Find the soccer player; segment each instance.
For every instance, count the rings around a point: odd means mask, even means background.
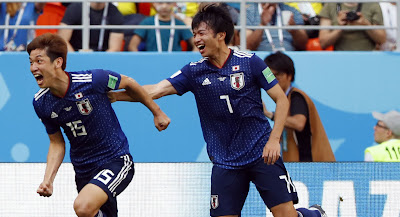
[[[61,37],[54,34],[48,33],[35,38],[27,47],[30,63],[30,69],[40,89],[34,98],[33,103],[35,111],[45,126],[50,142],[46,168],[43,181],[37,190],[38,195],[47,197],[51,196],[53,191],[53,182],[65,155],[65,142],[59,127],[63,129],[71,144],[70,156],[75,172],[75,180],[79,194],[75,200],[73,206],[77,216],[82,217],[104,216],[109,217],[117,217],[117,203],[116,198],[130,183],[134,174],[134,167],[130,153],[127,139],[112,108],[107,96],[108,90],[125,89],[127,94],[143,104],[153,113],[155,126],[160,132],[169,126],[170,120],[139,84],[133,79],[115,72],[101,69],[71,72],[64,71],[66,67],[67,44]]]
[[[301,208],[296,211],[293,204],[298,202],[297,193],[295,188],[280,156],[280,138],[288,111],[289,105],[287,98],[274,76],[263,60],[253,54],[230,50],[227,46],[234,32],[234,26],[228,12],[224,8],[211,5],[200,10],[194,17],[192,22],[195,44],[203,57],[200,61],[189,63],[169,78],[154,85],[143,86],[154,99],[168,95],[175,94],[181,95],[189,91],[193,92],[196,100],[204,138],[207,144],[207,150],[213,165],[211,180],[211,216],[222,216],[229,217],[240,216],[243,206],[249,190],[249,183],[253,182],[265,203],[275,217],[318,217],[326,215],[320,206],[316,205],[309,209]],[[263,112],[263,108],[261,98],[262,87],[276,103],[275,123],[272,130]],[[135,101],[130,96],[123,92],[109,93],[110,101]]]

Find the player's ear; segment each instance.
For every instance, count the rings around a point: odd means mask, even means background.
[[[63,60],[64,61],[62,57],[59,57],[55,59],[54,62],[56,66],[56,68],[61,68],[63,64]]]
[[[225,40],[226,34],[225,32],[221,32],[217,33],[218,40]]]

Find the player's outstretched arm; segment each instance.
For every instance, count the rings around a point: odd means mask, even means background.
[[[161,131],[167,128],[170,122],[170,120],[168,117],[153,100],[143,87],[138,84],[135,80],[127,76],[123,75],[121,75],[121,81],[119,87],[119,89],[125,89],[125,92],[120,94],[125,94],[128,96],[124,96],[132,99],[128,101],[137,101],[142,103],[143,104],[153,113],[155,125],[158,130]]]
[[[150,95],[152,99],[157,99],[168,95],[177,94],[176,90],[168,80],[162,80],[162,81],[156,84],[142,86],[145,91]],[[118,101],[124,101],[137,102],[140,100],[136,97],[133,97],[127,94],[126,91],[111,91],[107,94],[109,98],[112,103]]]
[[[267,92],[270,97],[274,100],[276,104],[276,108],[274,116],[274,126],[272,130],[268,141],[264,148],[262,157],[264,158],[264,162],[269,164],[273,164],[279,158],[280,154],[280,142],[279,144],[280,139],[284,126],[288,112],[289,107],[289,103],[287,97],[279,85],[275,85],[274,87],[270,88]]]
[[[45,173],[43,181],[37,190],[37,193],[41,196],[43,196],[48,197],[52,195],[53,191],[53,183],[56,175],[65,155],[65,142],[63,137],[61,131],[59,131],[53,134],[49,134],[50,144],[48,153],[47,157],[47,161]]]

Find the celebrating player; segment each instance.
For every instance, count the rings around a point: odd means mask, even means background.
[[[139,84],[133,79],[115,72],[102,69],[72,72],[64,71],[66,67],[67,45],[62,38],[54,34],[48,33],[35,38],[27,47],[30,63],[30,69],[40,89],[34,98],[33,103],[36,113],[45,126],[50,142],[46,168],[44,178],[36,192],[41,196],[50,197],[53,192],[53,182],[65,155],[65,142],[59,127],[62,127],[71,144],[70,155],[71,161],[74,167],[77,189],[79,193],[74,202],[74,209],[78,217],[96,216],[117,217],[117,203],[116,198],[130,183],[134,174],[134,167],[130,153],[127,139],[112,108],[107,96],[108,90],[125,89],[127,94],[143,104],[153,113],[155,126],[160,132],[168,127],[170,120]]]
[[[289,103],[273,74],[262,59],[253,54],[231,50],[227,46],[233,35],[234,26],[228,12],[221,6],[211,5],[200,10],[194,17],[192,22],[195,44],[203,57],[200,61],[189,63],[171,77],[156,84],[143,86],[154,99],[168,95],[175,94],[181,95],[189,91],[193,92],[196,100],[204,138],[207,144],[207,151],[213,164],[211,183],[211,216],[221,216],[230,217],[239,216],[249,190],[249,183],[253,182],[265,203],[275,217],[320,217],[326,215],[320,206],[314,205],[310,209],[302,208],[296,210],[293,204],[298,202],[297,193],[295,188],[280,156],[280,137],[288,111]],[[276,103],[275,123],[272,130],[263,112],[263,108],[261,98],[262,87]],[[131,97],[123,92],[115,92],[109,94],[111,101],[134,101]]]

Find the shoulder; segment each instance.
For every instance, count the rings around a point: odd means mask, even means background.
[[[194,67],[199,67],[203,65],[205,65],[208,60],[208,59],[209,58],[205,57],[201,59],[200,60],[195,62],[191,62],[187,65],[185,66]]]
[[[67,6],[67,10],[77,10],[82,8],[82,3],[72,3]],[[78,11],[81,13],[81,10]]]
[[[45,94],[49,92],[50,89],[48,88],[41,88],[34,96],[34,105],[35,103],[35,102],[39,101]]]
[[[68,72],[71,78],[72,83],[83,82],[92,82],[92,74],[97,70],[88,70],[86,71],[82,71]]]
[[[238,51],[234,50],[232,55],[238,58],[247,58],[249,59],[255,56],[256,56],[254,53],[250,53],[242,51]]]
[[[175,19],[176,25],[186,25],[183,21],[179,19]]]
[[[149,16],[151,17],[147,17],[143,19],[140,23],[140,25],[151,25],[149,24],[154,25],[154,16]]]

